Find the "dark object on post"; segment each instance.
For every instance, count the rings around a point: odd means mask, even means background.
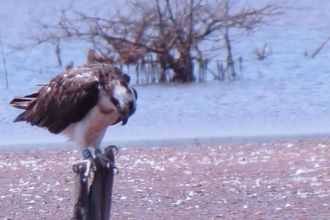
[[[72,220],[109,220],[111,211],[112,194],[114,177],[115,162],[113,149],[118,150],[115,146],[111,145],[106,148],[103,155],[107,157],[111,162],[110,167],[105,167],[101,165],[100,158],[98,157],[95,158],[95,162],[96,170],[93,174],[90,180],[92,184],[88,184],[89,178],[85,176],[86,166],[80,166],[74,165],[73,169],[76,174],[75,181],[75,202],[73,212],[73,216]]]

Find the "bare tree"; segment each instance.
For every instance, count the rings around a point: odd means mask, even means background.
[[[196,80],[193,71],[193,60],[201,61],[218,51],[225,48],[227,52],[227,68],[230,73],[230,79],[235,80],[237,76],[234,67],[231,43],[233,39],[230,32],[233,28],[245,32],[249,32],[257,27],[268,23],[272,17],[282,13],[282,8],[275,3],[262,6],[244,5],[240,1],[230,0],[132,0],[125,8],[113,15],[102,17],[94,16],[81,12],[77,12],[69,7],[63,10],[59,22],[55,25],[47,25],[37,21],[44,31],[35,40],[34,46],[48,41],[59,42],[64,40],[80,38],[93,43],[96,50],[106,57],[111,57],[112,63],[127,64],[135,64],[140,61],[148,54],[154,54],[160,66],[158,81],[163,82],[168,79],[174,82],[190,82]],[[166,74],[170,69],[173,73],[170,78]],[[209,49],[209,44],[216,45]]]

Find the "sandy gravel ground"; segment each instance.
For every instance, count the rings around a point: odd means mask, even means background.
[[[287,142],[226,144],[211,146],[155,147],[144,147],[122,148],[117,156],[117,163],[120,173],[116,176],[114,190],[112,219],[329,219],[330,213],[330,181],[329,168],[330,140],[325,140]],[[71,165],[74,161],[80,159],[80,155],[77,151],[69,150],[42,150],[38,151],[10,152],[0,152],[0,219],[70,219],[72,210],[74,186]]]

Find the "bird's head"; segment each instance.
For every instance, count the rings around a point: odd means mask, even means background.
[[[122,121],[122,125],[126,124],[128,119],[136,110],[137,93],[135,89],[134,88],[129,86],[126,82],[118,82],[114,87],[113,91],[113,95],[111,99],[112,102],[115,106],[120,116],[120,121]]]

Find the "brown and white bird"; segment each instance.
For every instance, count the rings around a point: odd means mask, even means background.
[[[106,131],[107,127],[121,122],[125,125],[129,117],[135,112],[136,108],[137,94],[136,90],[129,85],[129,76],[125,74],[117,67],[107,64],[88,64],[70,69],[58,75],[47,84],[43,85],[37,92],[27,96],[14,98],[10,104],[14,107],[26,110],[18,116],[13,122],[25,121],[35,126],[46,128],[52,133],[57,134],[61,133],[67,136],[72,141],[76,142],[77,146],[82,152],[85,159],[89,159],[93,157],[89,148],[99,149],[101,141]]]

